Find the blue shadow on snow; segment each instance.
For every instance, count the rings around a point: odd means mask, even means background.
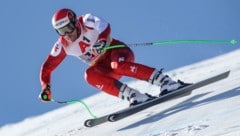
[[[195,102],[193,102],[193,100],[198,99],[210,93],[212,93],[211,92],[200,94],[199,94],[188,99],[174,106],[152,116],[151,115],[147,115],[150,116],[144,119],[129,125],[123,128],[118,130],[119,131],[125,130],[137,127],[141,125],[150,123],[161,120],[161,119],[165,118],[174,114],[185,110],[188,109],[196,107],[201,106],[218,101],[231,98],[232,97],[236,97],[234,96],[240,95],[240,88],[236,88],[229,91],[226,91],[222,93],[205,99]]]

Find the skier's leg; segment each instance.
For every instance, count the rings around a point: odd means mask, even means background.
[[[125,48],[120,48],[112,50],[109,59],[110,57],[110,62],[111,66],[110,66],[114,73],[125,76],[136,78],[142,80],[148,81],[155,68],[149,67],[145,65],[139,64],[134,62],[134,55],[131,49],[127,47],[123,47]]]
[[[95,87],[109,94],[114,96],[118,96],[119,94],[119,89],[121,86],[117,78],[121,78],[121,76],[114,75],[114,76],[110,73],[112,73],[109,68],[105,68],[101,66],[97,65],[96,65],[88,68],[85,72],[85,79],[88,83],[94,87]]]
[[[112,51],[111,55],[111,67],[116,74],[122,75],[131,77],[142,80],[148,81],[149,83],[157,85],[161,87],[160,91],[160,95],[163,95],[175,90],[190,84],[183,83],[182,81],[175,81],[171,79],[168,75],[164,74],[163,74],[162,70],[159,71],[154,68],[144,65],[136,63],[134,63],[134,55],[132,51],[129,48],[125,47],[127,48],[122,48],[115,50]]]
[[[131,77],[137,78],[138,79],[147,81],[152,84],[160,86],[160,95],[163,95],[176,90],[180,88],[184,87],[191,84],[189,84],[185,83],[179,80],[177,81],[175,81],[167,75],[162,73],[161,69],[160,71],[159,71],[153,68],[143,65],[135,63],[129,62],[122,62],[124,63],[119,63],[117,68],[113,70],[116,72],[116,73]],[[130,69],[129,71],[129,67],[131,67]]]
[[[128,87],[127,85],[122,83],[117,79],[114,78],[108,75],[112,75],[110,71],[108,72],[107,73],[106,68],[102,68],[101,66],[96,66],[96,65],[87,69],[85,76],[86,81],[93,86],[109,94],[120,98],[124,100],[128,100],[130,102],[130,106],[133,105],[135,105],[154,98],[149,95],[140,93],[138,90]]]

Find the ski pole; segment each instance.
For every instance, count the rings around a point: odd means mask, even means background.
[[[72,100],[64,101],[60,101],[53,99],[51,99],[51,101],[59,104],[70,104],[77,103],[81,103],[88,112],[89,115],[94,119],[98,118],[91,112],[91,111],[89,107],[84,101],[80,100]]]
[[[151,42],[143,43],[129,44],[125,44],[128,46],[132,47],[141,46],[145,46],[160,45],[176,44],[183,43],[201,43],[216,44],[229,44],[233,45],[237,44],[237,40],[233,40],[235,39],[231,40],[175,40],[163,41]],[[126,46],[122,44],[118,45],[109,46],[104,48],[104,51],[111,49],[124,47]]]

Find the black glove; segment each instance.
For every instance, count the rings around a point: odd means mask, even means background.
[[[48,83],[44,89],[43,89],[39,95],[39,99],[44,102],[52,101],[51,100],[52,96],[51,95],[51,87]]]
[[[102,54],[104,50],[104,48],[106,45],[106,41],[104,40],[103,40],[96,42],[92,47],[92,49],[95,53],[100,54]]]

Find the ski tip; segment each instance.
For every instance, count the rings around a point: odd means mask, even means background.
[[[232,70],[228,70],[226,73],[229,75],[231,71]]]
[[[91,123],[91,119],[89,119],[85,121],[84,124],[85,127],[92,127]]]
[[[223,76],[224,74],[226,78],[227,77],[230,75],[231,70],[227,70],[229,71],[223,72]]]

